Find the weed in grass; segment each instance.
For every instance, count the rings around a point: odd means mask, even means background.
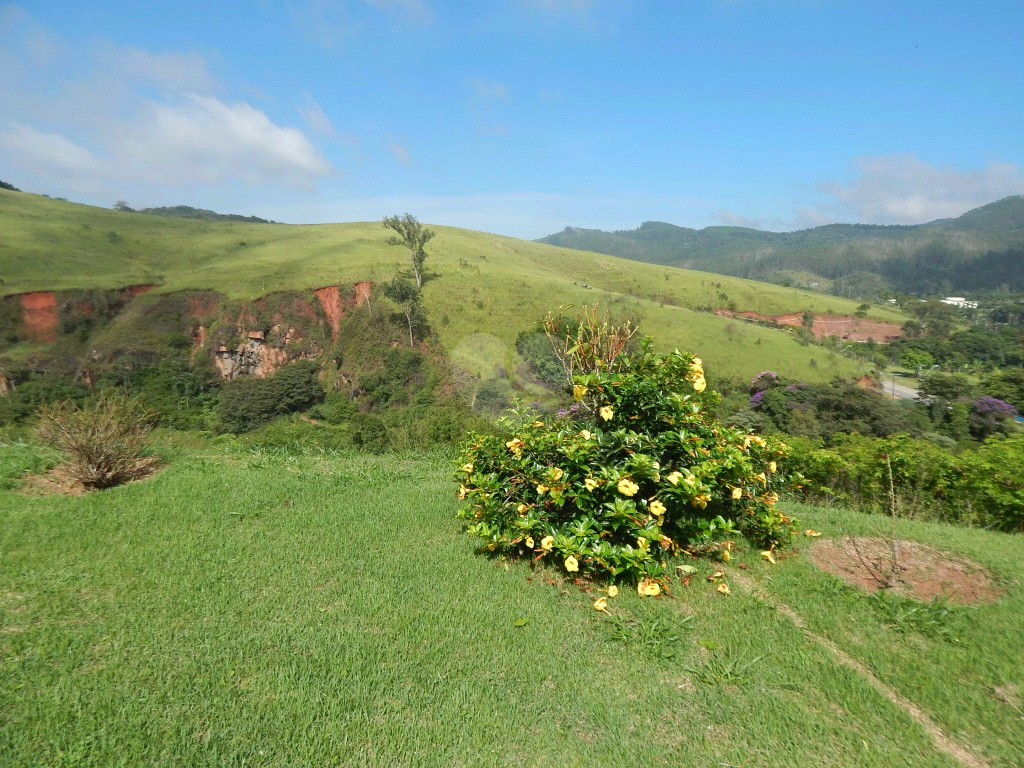
[[[821,578],[815,581],[814,586],[814,590],[823,598],[830,601],[848,599],[852,597],[859,598],[861,593],[859,593],[840,579],[829,574],[824,574]]]
[[[958,608],[937,597],[926,603],[918,602],[883,590],[872,594],[869,598],[872,605],[889,627],[902,634],[914,632],[933,638],[957,643],[960,624],[968,608]]]
[[[648,610],[644,616],[633,614],[629,615],[609,614],[605,620],[609,636],[613,640],[659,658],[667,659],[676,658],[682,638],[681,632],[693,621],[693,616],[684,616],[674,619],[658,616]]]
[[[687,667],[687,672],[692,675],[695,681],[708,686],[738,686],[750,683],[753,678],[748,673],[765,658],[764,654],[755,656],[750,651],[749,647],[740,648],[727,644],[719,644],[713,641],[704,641],[700,644],[709,652],[702,665]]]

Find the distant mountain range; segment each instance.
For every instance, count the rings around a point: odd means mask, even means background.
[[[542,238],[538,242],[619,256],[634,260],[820,289],[855,298],[877,298],[890,291],[929,295],[982,292],[1002,289],[1024,293],[1024,196],[1011,196],[968,212],[959,217],[910,226],[833,224],[800,231],[779,233],[739,227],[709,227],[697,230],[660,222],[647,222],[634,230],[610,232],[569,227],[559,233]]]

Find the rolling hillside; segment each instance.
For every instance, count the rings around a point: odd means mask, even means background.
[[[611,232],[571,228],[541,239],[543,243],[604,253],[647,262],[778,282],[792,273],[804,272],[832,280],[868,272],[879,279],[860,286],[840,285],[837,291],[863,296],[863,289],[876,282],[897,290],[916,293],[975,291],[1007,286],[1011,291],[1024,291],[1024,196],[1014,196],[977,208],[958,217],[915,226],[888,226],[836,224],[798,231],[777,233],[738,227],[712,227],[696,230],[659,222],[647,222],[634,230]]]
[[[713,374],[746,376],[773,367],[812,381],[861,373],[851,362],[818,347],[801,345],[791,333],[714,315],[712,310],[724,307],[768,315],[798,312],[851,315],[857,304],[838,298],[745,280],[641,263],[603,255],[452,228],[434,227],[438,235],[428,246],[425,300],[432,327],[455,360],[486,377],[498,366],[513,372],[515,336],[534,325],[546,312],[562,306],[598,303],[620,318],[632,318],[664,348],[677,347],[694,350],[704,358]],[[405,266],[403,249],[386,245],[386,233],[378,222],[303,226],[182,219],[90,207],[32,195],[0,190],[0,294],[151,285],[153,289],[133,300],[144,305],[164,294],[187,290],[212,289],[232,299],[253,299],[277,291],[308,291],[325,286],[383,281]],[[906,318],[890,308],[872,308],[869,319],[900,323]],[[8,348],[2,354],[17,357],[20,350]]]

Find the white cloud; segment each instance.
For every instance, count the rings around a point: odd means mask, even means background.
[[[304,94],[303,102],[299,105],[298,110],[304,121],[317,133],[322,135],[331,136],[335,135],[335,130],[332,122],[320,106],[309,93]]]
[[[213,97],[191,95],[179,104],[151,102],[142,119],[135,124],[126,138],[121,159],[129,161],[133,173],[154,182],[176,185],[191,185],[198,181],[210,185],[239,179],[245,183],[267,186],[280,185],[303,188],[313,187],[314,179],[330,173],[330,166],[299,129],[277,126],[261,111],[245,103],[227,104]]]
[[[764,229],[764,224],[761,220],[744,216],[727,209],[721,209],[713,212],[712,216],[716,223],[721,226],[740,227],[755,229]]]
[[[294,21],[302,31],[327,50],[336,49],[343,42],[365,31],[365,23],[358,5],[378,11],[400,21],[422,25],[433,21],[433,13],[423,0],[363,0],[358,4],[336,0],[306,0],[289,6]]]
[[[156,54],[136,48],[110,48],[100,57],[109,70],[116,73],[125,80],[157,85],[165,89],[175,91],[206,92],[214,87],[216,81],[209,72],[204,58],[194,53],[172,53]]]
[[[95,202],[130,194],[149,199],[158,198],[165,189],[187,189],[198,198],[213,189],[235,184],[308,190],[334,169],[302,129],[277,123],[264,111],[244,101],[230,102],[211,94],[219,86],[203,55],[186,52],[155,53],[137,48],[92,43],[88,49],[73,50],[22,15],[0,8],[6,45],[0,53],[0,74],[5,82],[0,92],[0,111],[18,117],[0,125],[0,151],[6,171],[26,189]],[[308,96],[299,111],[313,131],[332,136],[333,127],[321,108]]]
[[[412,160],[408,148],[397,144],[393,144],[388,147],[389,150],[402,165],[408,167],[412,165]]]
[[[466,82],[474,91],[476,95],[483,98],[506,99],[510,96],[507,88],[502,82],[488,82],[481,79],[470,79]]]
[[[1007,163],[991,162],[983,169],[965,170],[928,164],[911,154],[860,158],[853,163],[858,175],[847,183],[829,182],[820,185],[820,189],[836,201],[833,219],[839,218],[879,224],[916,224],[960,215],[971,209],[1007,196],[1024,192],[1024,173],[1019,166]]]
[[[102,173],[102,162],[87,149],[58,134],[41,131],[29,126],[10,123],[0,134],[0,151],[15,168],[30,169],[49,180],[56,180],[66,176],[83,177]]]

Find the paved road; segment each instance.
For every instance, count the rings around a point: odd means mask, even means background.
[[[899,384],[896,384],[890,380],[884,382],[883,389],[886,395],[893,398],[910,399],[916,399],[918,394],[916,390]]]

